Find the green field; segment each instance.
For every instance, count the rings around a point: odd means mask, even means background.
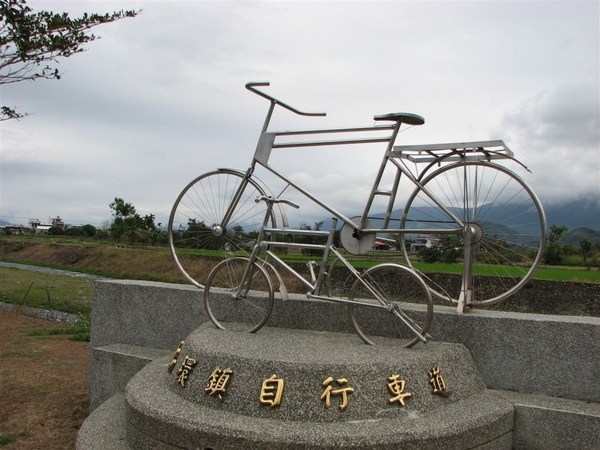
[[[179,272],[168,250],[164,248],[122,247],[102,240],[95,246],[93,240],[70,239],[63,237],[52,239],[41,237],[32,238],[2,237],[0,241],[0,261],[12,262],[64,269],[116,278],[188,283]],[[50,274],[0,267],[0,301],[16,304],[75,313],[90,313],[93,279]],[[567,266],[538,267],[533,279],[567,282],[589,283],[600,284],[600,272],[597,267],[589,270],[583,267]],[[362,256],[347,256],[357,268],[366,268],[385,261],[403,263],[403,258],[399,252],[375,252]],[[426,264],[414,260],[413,265],[418,270],[426,273],[433,272],[460,273],[462,266],[458,264]],[[318,256],[308,257],[297,252],[279,255],[289,264],[297,263],[299,271],[310,260],[319,260]],[[203,256],[202,260],[207,274],[214,264],[208,253],[189,250],[190,255]],[[477,267],[476,274],[496,274],[500,266],[482,265]],[[501,267],[505,274],[521,270],[516,267]]]
[[[600,283],[600,272],[598,269],[588,270],[586,268],[568,267],[557,267],[539,266],[533,276],[534,279],[591,283]],[[463,266],[456,264],[430,264],[414,262],[413,267],[422,272],[432,272],[461,273]],[[498,266],[489,265],[491,266],[478,266],[476,272],[478,275],[496,275],[498,271]],[[517,275],[521,270],[517,267],[504,266],[501,270],[508,275]]]
[[[596,268],[589,268],[574,266],[547,266],[541,265],[534,274],[533,279],[593,283],[600,283],[600,270]],[[383,262],[393,262],[405,265],[404,259],[400,252],[391,252],[384,254],[380,252],[372,252],[364,256],[343,255],[357,268],[367,268]],[[462,264],[426,263],[411,259],[411,263],[414,268],[422,272],[462,273]],[[514,266],[482,265],[476,267],[475,273],[479,275],[497,275],[501,273],[507,276],[513,276],[517,277],[523,274],[523,269]],[[304,264],[311,260],[321,261],[319,256],[306,256],[296,252],[277,255],[287,263]],[[197,255],[212,257],[217,257],[221,256],[220,252],[208,250],[194,250],[188,249],[180,252],[180,254]]]
[[[533,278],[545,280],[578,282],[591,283],[600,283],[600,270],[597,268],[588,269],[583,267],[569,266],[545,266],[541,265],[535,272]],[[391,254],[391,258],[383,258],[380,253],[363,256],[359,256],[345,255],[352,263],[355,267],[362,268],[370,267],[383,262],[395,262],[400,264],[404,264],[404,258],[398,253]],[[430,264],[411,260],[412,266],[419,271],[424,272],[462,273],[462,264],[452,264],[434,263]],[[476,268],[475,273],[479,275],[498,275],[500,272],[506,276],[518,276],[523,273],[523,269],[513,266],[479,265]],[[291,254],[287,255],[279,255],[282,259],[288,263],[305,263],[312,259],[319,261],[318,257],[310,257],[297,254]]]
[[[32,271],[0,267],[0,301],[8,303],[46,309],[50,309],[79,314],[89,313],[91,307],[93,280],[88,278],[84,278],[61,275],[48,274]]]

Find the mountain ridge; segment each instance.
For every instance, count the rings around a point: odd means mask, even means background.
[[[567,231],[560,243],[578,245],[580,241],[587,238],[595,244],[600,244],[600,200],[591,199],[588,197],[565,203],[545,205],[544,207],[547,225],[547,229],[554,225],[567,227]],[[403,210],[399,209],[392,212],[392,217],[396,219],[397,226],[399,227],[399,220],[402,216]],[[328,229],[331,225],[331,219],[323,220],[322,229]],[[384,213],[372,214],[373,219],[383,218]],[[358,214],[356,213],[350,215],[353,216]],[[490,209],[494,206],[488,206]]]

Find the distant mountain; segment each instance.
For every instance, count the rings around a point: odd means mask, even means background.
[[[554,225],[565,226],[570,230],[578,228],[587,228],[593,230],[600,231],[600,198],[595,199],[582,199],[558,205],[545,205],[544,207],[546,214],[548,226]]]
[[[558,205],[544,205],[548,229],[551,225],[566,226],[569,232],[573,232],[578,229],[583,229],[589,231],[580,231],[572,236],[571,240],[583,235],[594,242],[595,237],[594,233],[600,234],[600,199],[593,199],[586,198]],[[416,228],[427,227],[425,220],[437,217],[435,208],[422,208],[417,215],[416,211],[412,218],[416,221],[423,219],[422,223],[414,222],[411,227]],[[484,214],[488,217],[502,217],[503,206],[485,205],[480,208],[480,214]],[[526,222],[523,218],[531,215],[531,224],[537,222],[536,215],[524,210],[517,214],[518,206],[510,210],[511,215],[518,218],[521,223]],[[390,223],[390,227],[399,226],[403,210],[399,209],[392,212],[391,218],[395,220]],[[384,217],[384,213],[371,215],[373,223],[377,227],[377,221]],[[324,219],[323,230],[330,229],[331,219]],[[511,227],[510,219],[500,220],[505,227]],[[583,237],[576,241],[578,244]],[[562,239],[566,239],[568,234]],[[355,215],[359,214],[358,210]]]
[[[582,240],[587,239],[596,245],[600,245],[600,231],[588,228],[580,227],[581,228],[569,229],[568,231],[559,242],[564,245],[575,245],[577,248]]]
[[[5,220],[0,218],[0,226],[12,225],[11,224],[11,223]]]

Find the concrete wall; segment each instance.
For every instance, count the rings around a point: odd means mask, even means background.
[[[566,431],[558,424],[564,423],[577,429],[579,448],[600,448],[600,389],[596,381],[600,356],[600,318],[538,315],[475,310],[464,315],[458,315],[453,307],[436,307],[434,321],[429,333],[438,341],[463,343],[469,350],[488,388],[504,392],[515,405],[518,420],[515,424],[515,448],[556,448],[556,435]],[[178,343],[207,319],[202,305],[202,292],[195,287],[152,282],[103,280],[95,283],[92,313],[92,355],[90,371],[90,391],[91,409],[95,408],[123,389],[128,380],[151,359],[172,354]],[[354,333],[347,322],[346,309],[342,306],[306,300],[304,296],[293,296],[290,301],[277,300],[268,326],[332,331]],[[531,436],[536,436],[537,443],[533,445]]]

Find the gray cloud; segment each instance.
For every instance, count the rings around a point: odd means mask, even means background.
[[[34,114],[22,121],[1,123],[0,217],[61,217],[98,224],[111,217],[108,205],[117,195],[133,203],[141,214],[155,213],[163,224],[179,191],[198,174],[219,167],[247,168],[268,104],[242,87],[249,80],[271,80],[270,92],[302,110],[327,110],[327,119],[297,118],[283,111],[276,112],[273,128],[284,129],[339,126],[371,125],[373,115],[403,110],[424,115],[427,123],[401,134],[397,144],[503,139],[534,172],[523,175],[546,202],[566,201],[582,195],[600,196],[598,152],[599,8],[598,3],[524,2],[313,2],[122,2],[64,3],[29,1],[34,9],[66,10],[73,14],[126,8],[145,9],[141,16],[97,28],[102,39],[89,45],[90,50],[60,63],[65,77],[59,82],[39,81],[2,88],[3,102]],[[273,157],[284,172],[298,175],[312,191],[327,198],[349,214],[364,203],[382,148],[287,151]],[[311,222],[322,218],[320,210],[305,202],[296,219]]]
[[[506,115],[502,123],[502,129],[508,141],[513,142],[522,150],[524,160],[534,171],[532,184],[539,192],[540,197],[547,202],[559,203],[583,196],[593,196],[600,200],[600,105],[598,100],[600,96],[597,83],[581,82],[581,83],[558,86],[554,89],[537,94],[523,102],[516,110]]]

